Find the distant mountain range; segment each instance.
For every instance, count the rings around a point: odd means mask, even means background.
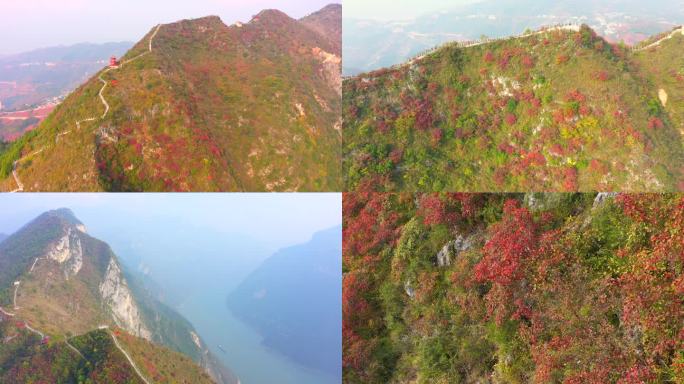
[[[674,191],[684,189],[684,69],[680,58],[684,43],[684,29],[680,27],[646,39],[635,48],[611,44],[586,25],[561,25],[500,39],[444,44],[400,65],[356,76],[344,81],[345,140],[343,165],[348,190],[367,189],[394,191],[596,191]]]
[[[344,75],[352,75],[403,62],[421,51],[448,41],[478,39],[483,35],[490,37],[506,37],[527,29],[535,30],[543,26],[560,23],[586,23],[609,41],[614,42],[623,41],[631,46],[653,35],[668,30],[677,25],[684,24],[684,5],[680,2],[670,0],[647,3],[631,0],[592,1],[588,0],[574,1],[569,0],[553,1],[529,0],[485,0],[452,7],[441,12],[416,16],[413,20],[392,21],[362,20],[345,17],[344,22]]]
[[[120,56],[133,45],[132,41],[118,43],[92,44],[85,43],[69,46],[51,47],[19,54],[0,56],[0,139],[13,140],[19,137],[28,130],[35,128],[67,94],[75,89],[106,64],[111,56]]]
[[[341,263],[341,226],[315,233],[309,242],[280,250],[270,257],[234,290],[229,296],[227,301],[229,309],[239,318],[257,329],[264,338],[265,344],[304,365],[316,369],[325,371],[336,376],[341,376],[341,285],[339,274]]]
[[[88,235],[85,227],[67,208],[43,214],[0,243],[0,304],[1,310],[0,335],[0,381],[7,382],[1,376],[22,377],[24,382],[35,376],[51,382],[74,382],[83,375],[114,383],[139,382],[141,376],[157,382],[174,377],[180,381],[195,380],[199,383],[234,383],[236,379],[216,362],[189,322],[154,298],[135,277],[131,276],[106,244]],[[115,377],[103,367],[118,364],[120,373]],[[36,367],[21,364],[27,360],[36,362]]]
[[[332,5],[298,21],[277,10],[264,10],[247,23],[228,26],[215,16],[156,26],[121,59],[119,66],[101,71],[68,96],[39,127],[13,144],[0,159],[0,188],[9,190],[150,191],[315,191],[340,189],[341,110],[340,5]],[[16,160],[19,183],[8,172]]]
[[[0,102],[2,106],[1,112],[28,108],[42,104],[49,100],[66,94],[80,85],[106,64],[111,56],[120,56],[133,46],[132,42],[95,44],[85,43],[68,46],[51,47],[18,54],[0,56]]]

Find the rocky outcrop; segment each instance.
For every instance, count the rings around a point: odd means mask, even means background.
[[[151,333],[144,324],[140,311],[126,282],[122,274],[121,269],[116,260],[112,257],[107,268],[104,279],[99,288],[100,293],[104,302],[108,307],[115,321],[118,326],[139,337],[151,340]]]
[[[64,236],[49,246],[46,255],[46,259],[56,261],[61,265],[67,280],[72,276],[75,276],[81,269],[83,265],[83,251],[79,235],[69,227],[66,230]]]
[[[593,203],[593,208],[595,208],[603,204],[606,200],[614,198],[617,194],[618,193],[612,192],[601,192],[596,195],[596,196]]]
[[[441,267],[449,266],[453,258],[461,252],[468,249],[472,246],[472,237],[464,237],[463,235],[459,235],[456,239],[452,240],[445,244],[439,252],[436,257],[438,266]]]
[[[318,47],[314,47],[312,50],[312,54],[319,60],[322,65],[321,73],[330,85],[340,96],[342,92],[342,88],[341,65],[342,61],[340,57],[334,54],[325,51]]]
[[[404,288],[405,292],[410,298],[414,298],[415,294],[415,291],[411,284],[410,280],[407,280],[404,285]]]

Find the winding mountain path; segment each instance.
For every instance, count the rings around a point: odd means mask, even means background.
[[[30,275],[33,271],[37,263],[41,258],[39,257],[37,257],[34,261],[29,271],[29,273]]]
[[[82,358],[85,360],[87,360],[83,354],[76,348],[72,345],[70,344],[68,338],[65,338],[65,344],[71,349],[75,352]]]
[[[454,44],[460,48],[466,48],[489,44],[497,42],[520,39],[536,35],[544,34],[556,31],[571,31],[578,32],[582,29],[580,24],[563,24],[542,28],[536,31],[521,34],[512,36],[497,38],[486,38],[482,40],[470,41],[448,42],[430,49],[404,63],[392,66],[391,68],[396,68],[410,65],[423,58],[429,54],[446,46],[450,46]]]
[[[24,323],[27,329],[32,332],[40,336],[41,340],[46,336],[41,332],[31,327],[29,323],[27,322]]]
[[[14,310],[21,309],[17,304],[17,298],[18,290],[21,284],[21,280],[19,280],[14,282],[15,289],[14,293],[13,302]],[[40,331],[33,328],[30,325],[26,320],[24,323],[25,327],[30,331],[40,336],[41,340],[45,338],[45,334]],[[16,314],[7,312],[0,307],[0,311],[6,315],[12,317],[16,316]],[[31,274],[34,269],[35,265],[40,258],[36,258],[29,271]]]
[[[100,325],[98,329],[106,329],[113,339],[116,346],[124,355],[139,377],[147,384],[152,384],[146,379],[127,352],[122,348],[113,332],[105,325]],[[45,334],[38,330],[31,327],[27,321],[24,321],[24,325],[26,329],[38,335],[42,341],[45,337]],[[84,355],[79,350],[69,343],[68,338],[65,339],[65,344],[80,356],[85,359]],[[14,303],[14,308],[17,309],[16,300],[17,292],[20,285],[21,281],[15,282]],[[14,317],[17,315],[6,311],[0,306],[0,312],[10,317]],[[40,258],[36,258],[29,271],[31,274],[36,264]]]
[[[643,47],[638,47],[633,50],[637,52],[649,49],[658,46],[664,41],[670,39],[676,35],[679,34],[684,35],[684,25],[679,28],[674,30],[669,34],[654,42]]]
[[[144,376],[134,362],[128,353],[122,348],[117,339],[114,333],[110,330],[108,326],[104,325],[100,325],[99,329],[106,329],[114,341],[116,346],[124,355],[139,377],[147,384],[151,384]]]
[[[117,348],[121,351],[142,381],[148,384],[153,384],[147,380],[126,351],[122,348],[113,332],[109,328],[107,325],[102,325],[97,328],[107,330],[114,341]],[[22,322],[26,328],[26,329],[36,334],[43,340],[45,339],[45,334],[38,330],[31,327],[27,321]],[[79,350],[69,343],[68,338],[65,338],[65,344],[82,358],[85,359],[85,357]],[[22,281],[15,281],[14,304],[14,308],[18,309],[16,303],[17,291]],[[17,315],[6,311],[0,306],[0,312],[10,317],[14,317]],[[29,270],[29,274],[33,272],[36,264],[41,258],[37,257]]]
[[[1,312],[5,315],[9,317],[13,317],[17,315],[16,314],[5,311],[1,306],[0,308],[0,312]]]
[[[152,52],[153,48],[153,41],[162,25],[163,24],[158,24],[149,39],[148,44],[148,50],[130,59],[123,61],[117,66],[107,68],[97,77],[103,84],[103,85],[98,94],[99,97],[105,109],[103,114],[99,119],[104,119],[107,115],[110,109],[110,107],[103,93],[109,83],[101,77],[111,71],[121,68],[125,65],[134,61]],[[17,170],[17,165],[31,157],[43,151],[46,147],[42,147],[41,149],[14,162],[13,166],[12,175],[18,187],[9,193],[24,192],[24,186],[19,177]],[[80,130],[80,123],[98,120],[97,117],[89,117],[75,122],[77,130]],[[59,138],[68,134],[72,131],[70,130],[66,130],[57,134],[55,138],[55,145],[59,140]]]
[[[17,281],[14,283],[15,287],[14,296],[13,300],[14,310],[17,310],[21,308],[18,306],[17,305],[17,296],[18,290],[20,283],[20,281]]]

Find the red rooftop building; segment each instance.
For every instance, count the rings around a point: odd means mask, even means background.
[[[110,67],[116,67],[120,64],[119,63],[116,57],[114,56],[113,55],[110,59]]]

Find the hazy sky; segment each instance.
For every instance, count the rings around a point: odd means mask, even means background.
[[[460,5],[475,3],[481,0],[344,0],[343,5],[343,11],[344,17],[363,19],[388,20],[395,20],[412,19],[418,16],[456,7]]]
[[[17,53],[48,46],[67,45],[83,42],[92,42],[96,43],[122,41],[138,41],[157,23],[166,23],[188,18],[194,18],[218,14],[227,25],[238,21],[249,21],[253,15],[264,9],[271,8],[279,9],[294,18],[299,18],[316,11],[334,1],[328,0],[108,0],[0,0],[0,54]]]
[[[151,193],[137,194],[56,194],[40,193],[36,194],[1,194],[0,199],[0,233],[10,234],[40,214],[48,210],[66,207],[72,209],[78,218],[86,225],[93,236],[98,237],[98,227],[106,227],[112,222],[128,223],[121,231],[136,231],[136,226],[141,225],[142,219],[169,220],[182,220],[197,227],[210,229],[218,232],[245,234],[252,238],[266,242],[275,249],[308,241],[314,232],[341,224],[341,194],[333,193],[309,194],[304,193],[290,194],[285,193],[273,194],[155,194]]]

